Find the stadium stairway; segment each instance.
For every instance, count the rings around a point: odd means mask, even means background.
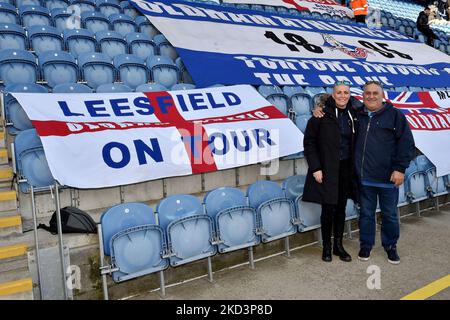
[[[17,209],[17,195],[12,183],[13,177],[13,171],[9,161],[8,152],[5,146],[5,139],[4,130],[0,134],[0,300],[28,300],[33,299],[33,282],[28,268],[27,253],[29,249],[28,245],[19,241],[22,235],[22,218]]]

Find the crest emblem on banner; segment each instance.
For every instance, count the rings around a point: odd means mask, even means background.
[[[372,52],[366,49],[361,47],[357,47],[346,45],[338,41],[331,35],[322,33],[322,38],[323,36],[325,46],[331,47],[332,50],[338,50],[354,58],[362,59],[366,59],[368,55],[369,51],[371,54]]]

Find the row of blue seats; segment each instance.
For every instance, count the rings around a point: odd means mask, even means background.
[[[61,33],[56,28],[48,26],[34,26],[27,28],[27,33],[20,25],[10,24],[0,24],[0,51],[6,49],[31,50],[38,56],[47,51],[68,51],[76,57],[83,53],[97,52],[102,52],[113,58],[119,54],[130,53],[135,54],[144,59],[151,55],[162,55],[167,56],[174,60],[178,57],[177,53],[173,47],[162,34],[157,34],[153,38],[143,33],[134,32],[128,33],[125,37],[114,31],[99,31],[95,34],[86,29],[66,29]]]
[[[153,82],[159,83],[169,88],[175,84],[181,82],[180,70],[173,60],[164,56],[151,56],[145,61],[136,55],[130,54],[120,54],[112,60],[106,55],[102,53],[83,53],[77,59],[70,53],[63,51],[48,51],[40,55],[38,66],[35,56],[27,51],[8,49],[0,51],[0,77],[4,85],[32,83],[39,81],[44,81],[51,87],[61,84],[85,81],[90,87],[96,89],[99,85],[121,81],[133,89],[142,84]]]

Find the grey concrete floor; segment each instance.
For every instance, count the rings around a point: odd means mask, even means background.
[[[165,300],[212,300],[221,299],[225,300],[306,299],[391,299],[396,300],[432,282],[450,274],[450,206],[446,205],[438,211],[431,210],[422,212],[422,217],[410,216],[401,219],[401,232],[398,250],[401,260],[400,265],[392,265],[387,262],[387,257],[380,243],[380,235],[377,231],[377,241],[369,261],[363,262],[356,259],[359,250],[358,233],[353,233],[353,240],[345,240],[344,245],[353,258],[351,263],[342,262],[335,256],[330,264],[321,261],[322,248],[317,245],[298,249],[291,252],[291,257],[276,256],[257,262],[253,271],[247,265],[215,272],[213,283],[208,282],[206,278],[202,278],[167,288]],[[368,289],[367,281],[371,274],[367,273],[369,265],[380,270],[381,289]],[[428,299],[433,300],[450,300],[450,287]],[[159,293],[152,292],[131,298],[151,300],[161,299]]]

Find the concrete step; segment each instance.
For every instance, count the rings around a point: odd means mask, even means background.
[[[13,178],[13,169],[8,165],[4,165],[6,166],[0,166],[0,189],[4,189],[9,190],[11,189],[11,182]]]
[[[21,279],[7,282],[3,283],[0,283],[0,300],[33,300],[33,290],[32,292],[33,286],[32,279],[30,277]]]
[[[27,245],[22,243],[23,244],[18,244],[0,247],[0,261],[5,259],[9,259],[22,256],[26,254],[27,250]]]
[[[6,142],[5,137],[5,133],[4,131],[0,131],[0,148],[5,148]]]
[[[0,217],[0,236],[3,237],[8,236],[14,233],[18,233],[21,234],[22,232],[22,221],[21,216],[16,214],[16,215]]]
[[[8,151],[7,149],[3,147],[4,148],[0,148],[0,164],[8,164],[9,162]]]
[[[17,195],[15,190],[8,190],[4,191],[0,191],[0,212],[10,211],[13,210],[17,210]]]

